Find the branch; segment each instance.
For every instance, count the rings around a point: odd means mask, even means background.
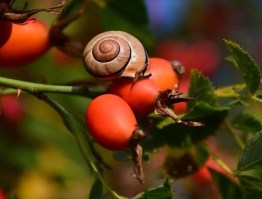
[[[15,93],[15,90],[10,89],[11,88],[18,89],[22,91],[24,91],[35,94],[40,93],[63,93],[76,95],[87,96],[91,98],[92,98],[98,95],[99,93],[94,91],[90,91],[89,87],[85,86],[75,86],[55,85],[45,84],[29,82],[25,81],[10,79],[11,78],[0,77],[0,85],[4,86],[9,88],[9,89],[3,89],[0,93],[0,94]]]

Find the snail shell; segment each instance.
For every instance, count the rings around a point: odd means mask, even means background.
[[[96,36],[87,44],[84,50],[83,57],[84,64],[87,71],[91,74],[100,79],[104,81],[110,81],[117,78],[122,77],[139,78],[143,77],[147,77],[151,75],[148,69],[148,56],[143,46],[140,41],[133,36],[125,32],[121,31],[107,31]]]

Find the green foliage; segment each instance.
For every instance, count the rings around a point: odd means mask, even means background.
[[[103,190],[103,185],[100,180],[101,179],[96,179],[93,184],[91,188],[91,190],[89,196],[90,199],[94,198],[95,199],[100,199],[102,198]]]
[[[103,28],[106,30],[120,30],[125,31],[133,35],[139,39],[147,49],[153,47],[153,38],[151,32],[149,31],[148,20],[144,3],[142,0],[132,0],[134,1],[126,0],[120,0],[122,1],[114,0],[109,0],[106,4],[102,9],[102,18]]]
[[[212,169],[210,169],[212,176],[214,179],[215,183],[219,190],[223,199],[233,199],[231,198],[243,199],[243,196],[242,191],[239,185],[235,182],[233,182],[233,181],[222,174]]]
[[[174,193],[172,187],[172,180],[166,179],[166,180],[162,186],[152,189],[151,189],[146,192],[135,197],[134,199],[172,199],[174,195]]]
[[[196,99],[189,102],[188,104],[188,108],[191,109],[196,103],[200,102],[204,102],[212,106],[218,105],[217,104],[217,97],[214,92],[214,88],[212,85],[212,84],[208,78],[206,77],[200,72],[196,70],[192,70],[191,72],[190,83],[189,95],[192,96],[196,95]]]
[[[261,77],[261,73],[258,66],[255,62],[249,55],[249,54],[240,47],[237,43],[230,40],[224,40],[229,49],[232,54],[229,59],[237,68],[242,76],[245,82],[245,83],[251,94],[254,94],[257,90],[260,83]]]
[[[236,173],[240,178],[241,186],[242,191],[243,189],[244,197],[246,199],[253,198],[257,199],[261,198],[262,190],[262,155],[261,157],[262,151],[262,132],[258,132],[254,137],[250,139],[245,148],[239,160],[237,169]]]
[[[262,124],[260,120],[259,120],[254,116],[250,114],[240,113],[240,114],[236,116],[232,122],[235,128],[240,130],[245,133],[255,133],[259,132],[262,128]]]

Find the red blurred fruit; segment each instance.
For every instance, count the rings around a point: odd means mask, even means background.
[[[12,67],[16,66],[16,67],[25,65],[30,63],[36,60],[42,56],[50,47],[49,40],[49,27],[43,22],[37,19],[33,20],[29,20],[23,24],[17,24],[3,20],[0,20],[1,31],[0,36],[0,46],[1,44],[0,53],[0,67]]]
[[[207,184],[212,182],[212,177],[209,170],[206,166],[203,166],[203,167],[199,169],[196,173],[192,174],[192,176],[193,180],[200,184]]]
[[[6,195],[5,195],[4,191],[0,190],[0,199],[7,199]]]
[[[237,182],[238,184],[239,180],[236,176],[235,176],[226,171],[223,167],[218,164],[215,160],[210,157],[207,161],[206,163],[206,167],[210,168],[210,169],[214,170],[219,173],[225,176],[233,181]]]
[[[192,175],[193,179],[199,183],[201,183],[203,184],[212,182],[212,176],[210,172],[210,168],[211,169],[223,175],[233,181],[237,183],[239,182],[238,178],[235,176],[231,174],[227,171],[214,160],[213,158],[209,157],[207,161],[205,162],[204,166],[200,168],[197,172]]]
[[[163,58],[170,60],[176,60],[180,61],[185,68],[186,72],[185,76],[188,77],[192,68],[195,68],[200,71],[209,76],[213,74],[218,66],[220,59],[220,55],[219,51],[216,46],[213,42],[205,39],[201,39],[203,40],[198,40],[190,44],[182,41],[174,40],[168,40],[160,43],[156,49],[156,55]]]
[[[228,38],[234,31],[238,31],[239,29],[243,28],[245,21],[241,12],[239,12],[239,8],[233,4],[225,1],[214,1],[211,3],[206,5],[198,8],[200,9],[191,17],[195,20],[191,20],[188,25],[189,31],[195,34],[199,34],[208,36],[209,38],[212,37],[216,39],[219,38]]]
[[[69,63],[73,62],[73,58],[70,56],[64,53],[56,48],[53,48],[52,51],[52,55],[54,60],[57,64],[59,66],[63,66],[68,64]]]
[[[18,98],[14,95],[6,95],[0,97],[0,113],[5,120],[11,123],[15,124],[19,123],[22,119],[24,115],[23,106],[19,98]]]

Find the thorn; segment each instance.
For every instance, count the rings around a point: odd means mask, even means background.
[[[17,97],[18,99],[22,91],[22,89],[17,89]]]

